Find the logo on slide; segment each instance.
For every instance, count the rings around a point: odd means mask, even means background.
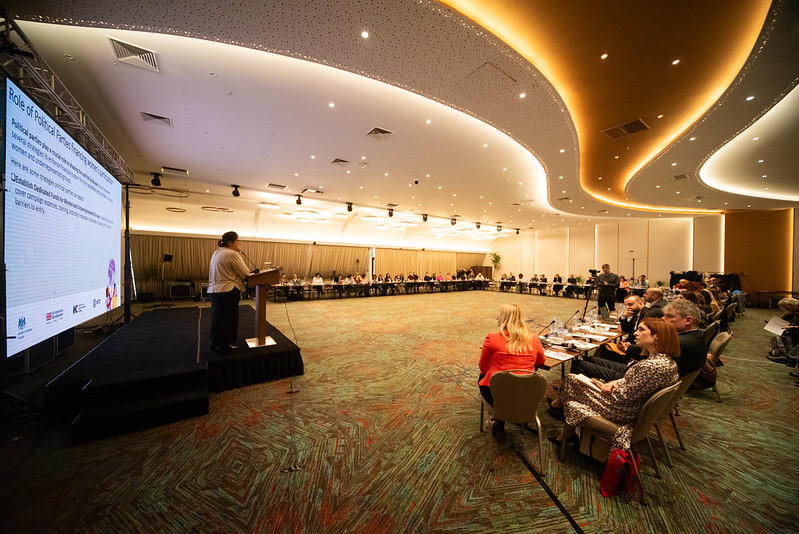
[[[23,330],[25,328],[26,324],[26,318],[24,317],[20,317],[18,320],[18,328],[19,330]]]

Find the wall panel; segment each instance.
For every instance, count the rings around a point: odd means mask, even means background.
[[[649,222],[649,271],[648,275],[651,283],[660,280],[668,284],[671,271],[686,271],[692,269],[693,235],[693,218],[676,218],[674,219],[654,219]]]
[[[594,268],[600,269],[601,264],[609,263],[613,272],[618,272],[619,258],[619,223],[596,224],[596,240],[594,264]]]
[[[569,230],[566,228],[558,228],[550,231],[536,232],[536,259],[535,264],[530,266],[531,268],[524,272],[525,276],[529,278],[533,274],[545,274],[550,281],[556,273],[560,273],[564,278],[568,275],[568,256],[566,252],[569,250]]]
[[[702,272],[723,272],[724,268],[724,215],[710,215],[694,218],[693,257],[693,269]]]
[[[648,274],[648,219],[619,223],[619,261],[618,265],[612,266],[612,270],[623,276],[627,277],[631,284],[639,274]]]
[[[581,276],[586,279],[589,269],[594,268],[595,244],[595,229],[593,225],[587,225],[583,226],[573,227],[569,229],[569,243],[568,250],[569,260],[567,273],[562,273],[565,279],[570,274],[577,276]]]

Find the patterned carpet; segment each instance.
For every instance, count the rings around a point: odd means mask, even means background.
[[[501,440],[478,431],[477,360],[484,335],[496,328],[496,312],[502,303],[519,302],[527,316],[545,326],[554,314],[563,320],[583,305],[579,300],[488,292],[461,293],[269,303],[267,319],[301,347],[306,375],[212,395],[210,415],[80,446],[68,446],[68,429],[47,429],[36,423],[4,430],[0,498],[3,512],[1,532],[344,532],[574,532],[561,511],[511,448],[520,445],[533,465],[542,465],[545,482],[585,532],[796,532],[799,528],[794,506],[799,477],[796,459],[798,407],[797,391],[788,367],[764,360],[769,335],[761,327],[772,311],[751,309],[731,325],[734,335],[719,371],[720,405],[711,391],[691,392],[681,401],[678,422],[688,450],[680,451],[667,420],[662,425],[675,467],[665,467],[663,480],[655,479],[649,454],[643,454],[644,484],[651,502],[645,508],[626,497],[601,498],[598,485],[603,466],[568,450],[565,463],[559,463],[554,446],[545,440],[543,458],[538,457],[536,437],[511,425]],[[541,407],[540,414],[545,435],[560,427]],[[559,369],[544,373],[550,381],[560,377]]]

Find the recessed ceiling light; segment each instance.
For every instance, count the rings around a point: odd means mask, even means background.
[[[693,141],[697,138],[696,137],[693,137],[689,138],[689,141]]]
[[[753,140],[756,141],[760,139],[759,137],[754,137]]]
[[[351,174],[351,171],[349,170],[346,171],[347,174]]]
[[[488,144],[483,144],[483,148],[487,148],[488,146]]]
[[[600,176],[599,175],[598,180],[602,180],[603,178],[604,177]]]
[[[388,176],[390,174],[386,172],[385,174],[384,172],[384,176]]]
[[[678,59],[676,59],[672,61],[672,65],[678,65],[680,62],[680,60]]]
[[[752,207],[750,203],[748,206],[747,204],[747,208],[751,208]]]
[[[559,176],[559,179],[563,179],[563,176]]]
[[[746,101],[750,101],[754,99],[756,97],[752,96],[748,96],[746,99]]]
[[[564,153],[565,151],[565,149],[560,149],[560,153]]]
[[[439,191],[441,188],[442,190],[442,186],[438,186]]]
[[[675,166],[678,164],[675,162],[674,162],[670,165]]]
[[[361,156],[362,161],[363,160],[366,160],[366,156]]]
[[[369,38],[369,35],[368,31],[364,31],[366,30],[362,31],[361,36],[362,38],[367,39]]]
[[[657,184],[656,188],[660,188],[662,186],[658,185]]]
[[[602,60],[603,60],[607,59],[608,55],[609,54],[605,53],[600,56]]]
[[[765,160],[762,159],[758,160],[758,163],[763,163],[764,161]]]
[[[311,159],[316,159],[315,155],[311,155],[310,158]]]
[[[523,182],[518,182],[518,185],[521,186],[523,185]]]
[[[763,177],[761,178],[767,178],[767,175],[765,174],[761,176]]]
[[[617,155],[613,157],[615,158],[613,159],[619,159],[619,156]]]
[[[431,120],[429,119],[427,119],[426,122],[426,124],[431,124]]]
[[[769,188],[768,187],[764,187],[764,190],[768,190]]]
[[[657,116],[658,120],[659,119],[663,117],[663,116],[664,115],[660,114],[658,115]]]
[[[520,93],[519,96],[519,98],[523,99],[527,97],[526,93]]]
[[[329,105],[329,108],[334,108],[335,106],[336,105],[332,102],[331,102],[327,105]]]
[[[680,191],[676,191],[676,194],[680,194]]]
[[[563,192],[565,195],[566,191],[567,190],[562,190],[562,194]]]

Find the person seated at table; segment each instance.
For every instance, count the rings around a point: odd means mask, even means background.
[[[799,356],[796,346],[799,345],[799,300],[791,297],[781,298],[778,305],[785,313],[779,318],[787,322],[787,326],[779,336],[774,336],[769,340],[770,348],[767,358],[776,363],[780,363],[791,366],[797,363],[796,357]]]
[[[405,292],[405,280],[403,274],[399,274],[394,277],[395,286],[393,290],[397,293],[401,293]]]
[[[688,300],[696,305],[700,312],[700,316],[697,318],[696,323],[699,328],[704,328],[707,324],[707,312],[705,308],[704,296],[693,291],[684,291],[677,295],[675,300],[680,299]]]
[[[640,295],[638,296],[643,296],[644,291],[649,287],[649,283],[645,274],[641,274],[637,279],[633,285],[632,288],[633,293]]]
[[[662,317],[663,313],[663,308],[668,302],[663,297],[663,290],[658,287],[650,287],[645,292],[643,298],[645,305],[644,317]]]
[[[567,284],[568,284],[565,288],[565,295],[570,298],[580,293],[580,288],[576,287],[577,281],[575,275],[571,274],[567,278]]]
[[[527,282],[525,281],[523,273],[519,273],[517,280],[516,288],[516,292],[518,293],[522,293],[526,290]]]
[[[560,274],[557,272],[552,281],[553,285],[552,289],[555,296],[559,296],[559,292],[563,289],[563,280]]]
[[[317,294],[317,298],[321,298],[324,288],[324,281],[321,275],[318,271],[312,279],[312,285],[314,289],[316,289]]]
[[[537,287],[537,284],[539,280],[538,274],[534,274],[529,278],[528,283],[528,293],[532,295],[532,291]]]
[[[303,292],[302,281],[298,277],[297,273],[294,273],[292,278],[288,283],[292,286],[291,291],[291,298],[295,298],[299,300],[303,300]]]
[[[629,449],[633,426],[645,402],[657,391],[675,384],[679,379],[676,360],[680,359],[680,346],[676,330],[664,319],[646,318],[639,324],[635,341],[649,354],[647,358],[630,367],[622,378],[608,382],[598,379],[592,379],[593,388],[570,373],[562,382],[559,392],[559,398],[551,403],[551,415],[559,415],[556,409],[561,408],[565,422],[559,436],[549,438],[558,445],[573,435],[578,424],[591,417],[602,417],[620,426],[612,441],[611,448]]]
[[[538,283],[536,284],[536,288],[538,291],[540,295],[546,295],[546,290],[548,282],[546,275],[542,273],[539,277],[538,279]]]
[[[487,403],[493,406],[493,399],[490,388],[490,379],[493,374],[500,371],[518,369],[535,371],[537,365],[543,365],[546,360],[543,348],[537,336],[529,331],[523,319],[521,308],[516,304],[504,304],[500,307],[497,319],[499,331],[488,334],[483,343],[478,367],[480,374],[478,381],[480,393]],[[495,421],[492,430],[493,437],[504,431],[504,421]]]
[[[616,298],[617,302],[624,302],[624,300],[630,293],[630,285],[625,276],[621,275],[619,277],[619,287],[616,291]]]

